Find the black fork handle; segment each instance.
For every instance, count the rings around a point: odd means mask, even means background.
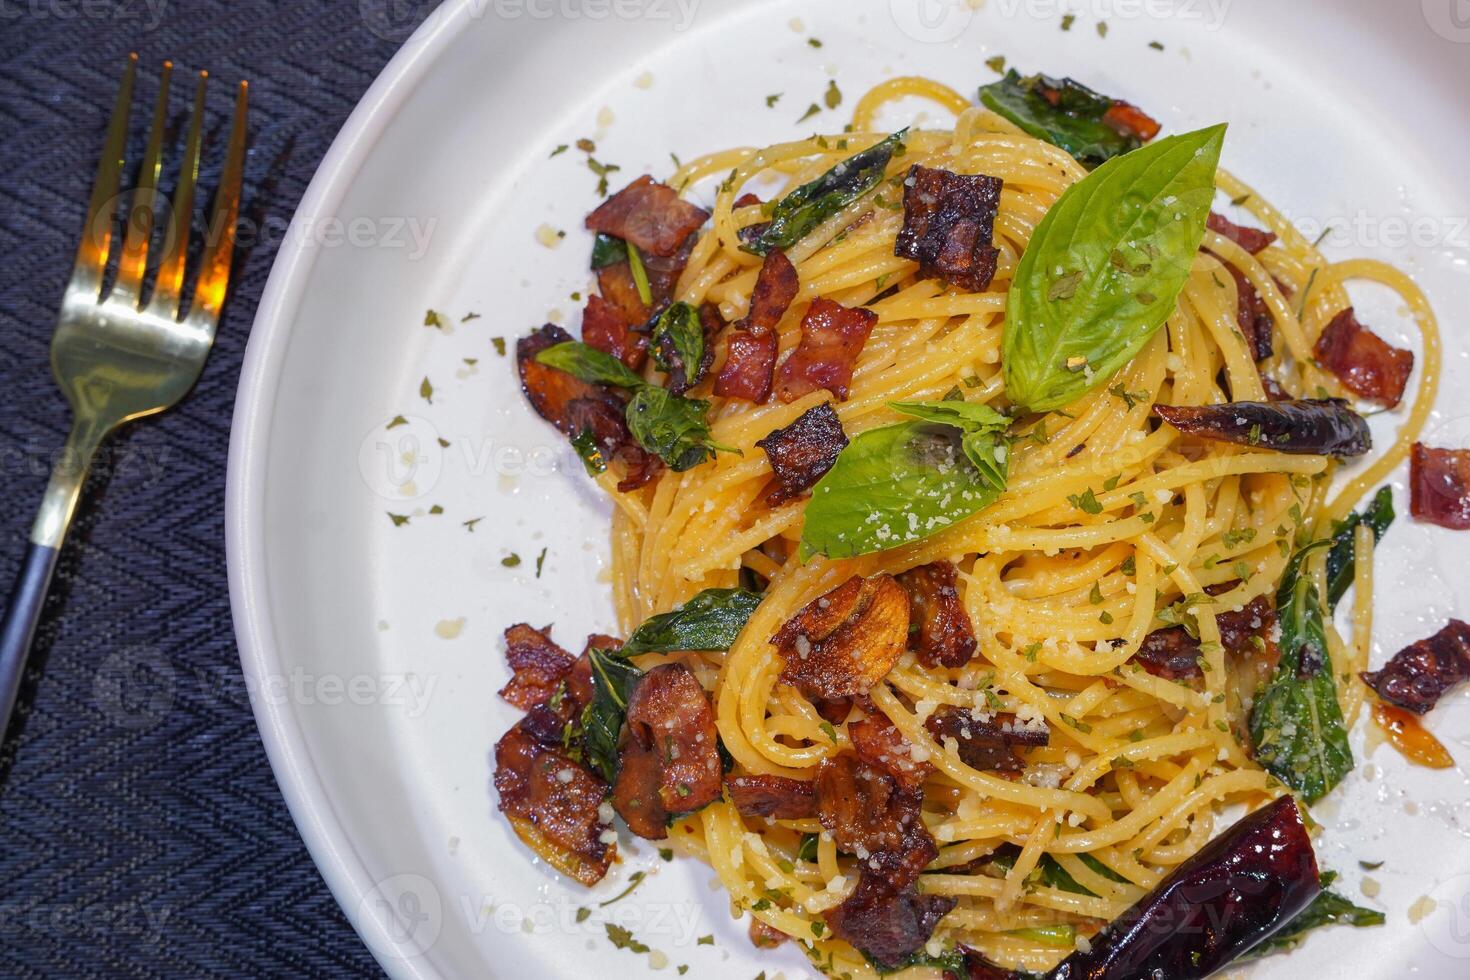
[[[22,679],[34,636],[56,566],[59,553],[58,549],[28,541],[25,554],[0,623],[0,737],[7,729]]]

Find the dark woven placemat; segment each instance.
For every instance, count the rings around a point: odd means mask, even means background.
[[[131,160],[137,159],[161,61],[176,62],[173,116],[185,122],[194,70],[213,75],[203,187],[213,190],[234,80],[251,80],[251,142],[245,179],[244,235],[232,293],[213,353],[194,393],[174,411],[130,428],[107,447],[65,549],[23,699],[28,712],[11,727],[0,768],[0,975],[23,977],[373,976],[379,970],[336,906],[296,834],[264,755],[240,675],[227,594],[223,528],[223,498],[230,419],[244,346],[279,235],[328,146],[357,100],[428,5],[392,0],[289,4],[249,0],[17,0],[5,2],[0,27],[0,482],[8,506],[0,525],[0,588],[9,589],[52,454],[62,443],[69,413],[49,374],[47,353],[57,307],[71,263],[107,117],[127,51],[141,54]]]

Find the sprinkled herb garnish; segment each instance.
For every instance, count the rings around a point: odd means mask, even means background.
[[[438,515],[443,514],[444,510],[440,505],[436,504],[431,506],[428,512],[431,515]]]
[[[536,559],[535,564],[535,578],[540,578],[548,551],[548,547],[543,547]]]
[[[1006,59],[1004,55],[997,55],[990,58],[985,61],[986,66],[998,74],[1005,74],[1006,64]]]
[[[462,317],[460,323],[468,322],[480,318],[480,314],[473,312],[469,312]]]
[[[432,309],[427,309],[423,322],[423,326],[434,327],[442,330],[447,326],[440,313]]]
[[[829,81],[829,86],[824,94],[823,101],[828,109],[835,109],[842,103],[842,94],[834,79]]]
[[[493,346],[499,356],[506,356],[507,350],[507,344],[504,337],[494,337],[490,339]]]
[[[509,568],[518,567],[521,563],[521,557],[516,553],[513,552],[501,559],[501,565]]]
[[[634,938],[631,931],[614,923],[605,923],[605,930],[608,938],[617,949],[625,949],[633,953],[642,954],[650,951],[650,947]]]
[[[599,177],[597,192],[599,196],[606,197],[608,193],[608,175],[621,169],[619,165],[600,162],[588,155],[587,164],[588,168]]]
[[[388,515],[392,521],[395,527],[405,525],[409,523],[410,517],[407,515],[394,514],[389,511]]]
[[[804,114],[798,118],[797,123],[801,123],[813,117],[821,112],[821,108],[818,104],[814,102],[808,108]]]
[[[834,726],[828,722],[824,721],[819,724],[820,728],[833,744],[838,744],[837,734]]]
[[[773,108],[780,99],[783,93],[776,93],[765,96],[765,103],[768,108]]]
[[[714,938],[712,934],[699,937],[697,940],[697,945],[707,945],[714,946]]]
[[[815,37],[807,38],[807,44],[814,49],[819,49],[823,47],[823,42],[819,39]]]
[[[1076,15],[1069,13],[1064,15],[1063,16],[1061,22],[1061,30],[1069,32],[1076,19]]]
[[[568,150],[569,146],[566,144],[560,144],[549,154],[549,158],[553,158],[562,153]]]
[[[1068,495],[1067,499],[1072,506],[1089,514],[1096,515],[1102,513],[1103,507],[1097,499],[1093,490],[1089,487],[1082,495]]]
[[[599,907],[605,907],[611,905],[624,898],[637,888],[646,879],[646,872],[640,870],[635,872],[630,876],[628,885],[622,892],[607,900],[599,903]]]
[[[1165,50],[1164,46],[1160,41],[1155,40],[1150,42],[1148,46],[1153,49],[1159,51]]]
[[[405,417],[401,415],[396,415],[390,422],[386,424],[385,429],[391,429],[402,425],[406,425],[407,421]]]
[[[461,523],[469,532],[473,533],[475,526],[485,518],[482,517],[479,517],[465,521]]]
[[[591,916],[591,909],[584,907],[579,907],[575,914],[575,921],[579,923],[586,921]]]
[[[1108,31],[1108,25],[1106,21],[1100,21],[1096,26],[1096,30],[1099,37],[1106,38]]]
[[[419,393],[429,404],[433,404],[432,399],[434,388],[426,375],[422,381],[419,389]]]

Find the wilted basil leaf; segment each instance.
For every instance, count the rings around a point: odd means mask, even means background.
[[[650,652],[697,651],[724,651],[730,648],[761,600],[761,595],[740,589],[705,589],[675,610],[650,617],[633,632],[621,651],[628,656]]]
[[[622,239],[599,231],[594,238],[591,261],[591,269],[596,270],[627,260],[628,256],[626,244]]]
[[[1354,767],[1346,726],[1338,702],[1334,674],[1327,647],[1321,597],[1310,575],[1304,574],[1303,563],[1310,553],[1329,544],[1320,540],[1297,553],[1287,567],[1276,597],[1280,628],[1281,656],[1274,674],[1256,700],[1249,721],[1257,762],[1312,804],[1330,790]]]
[[[1041,221],[1024,253],[1009,290],[1002,359],[1007,393],[1011,400],[1032,412],[1060,408],[1103,383],[1137,354],[1174,309],[1202,238],[1214,191],[1214,175],[1226,128],[1222,125],[1165,139],[1111,160],[1065,191]]]
[[[979,98],[983,105],[1012,122],[1028,134],[1061,147],[1086,166],[1092,167],[1142,146],[1141,140],[1103,122],[1103,116],[1114,106],[1115,101],[1069,78],[1058,80],[1040,74],[1023,77],[1012,68],[1001,80],[979,88]]]
[[[1375,542],[1380,539],[1395,518],[1391,487],[1385,486],[1378,491],[1367,507],[1351,515],[1336,526],[1326,566],[1329,609],[1334,609],[1351,584],[1355,575],[1355,528],[1364,522],[1373,530]]]
[[[704,332],[697,307],[685,302],[680,301],[670,304],[657,318],[652,329],[650,346],[655,365],[666,374],[676,375],[686,388],[696,384],[705,349]]]
[[[606,461],[594,433],[588,428],[570,437],[571,444],[583,463],[588,475],[597,476],[606,470]]]
[[[588,760],[610,784],[615,781],[618,762],[617,745],[629,698],[642,673],[628,661],[623,651],[605,651],[590,647],[588,655],[592,671],[593,697],[582,712],[581,725]]]
[[[631,433],[643,448],[659,456],[670,469],[680,473],[702,463],[713,455],[716,449],[729,449],[711,442],[706,416],[709,406],[709,401],[682,398],[656,386],[644,384],[636,390],[626,409],[626,421]]]
[[[584,382],[608,384],[624,388],[638,388],[646,384],[644,380],[615,357],[582,342],[567,341],[549,347],[536,355],[536,361],[571,374]]]
[[[1325,889],[1337,876],[1331,871],[1321,873],[1320,879],[1323,889],[1310,904],[1269,938],[1239,958],[1237,963],[1280,951],[1287,950],[1299,945],[1309,931],[1321,927],[1342,924],[1358,927],[1381,925],[1386,921],[1382,912],[1357,906],[1343,896]]]
[[[744,251],[763,256],[773,248],[789,248],[824,221],[880,183],[893,154],[903,146],[904,129],[842,161],[809,183],[799,186],[775,203],[770,221],[758,236],[740,246]]]

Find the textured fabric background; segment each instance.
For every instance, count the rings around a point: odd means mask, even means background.
[[[47,351],[58,304],[69,271],[110,106],[127,52],[142,56],[129,159],[137,163],[162,60],[175,61],[173,120],[185,124],[195,70],[212,73],[203,188],[213,191],[234,81],[251,80],[251,135],[235,281],[213,354],[196,389],[179,408],[122,432],[100,461],[61,561],[18,717],[9,730],[0,766],[0,974],[6,977],[322,977],[382,975],[332,899],[296,833],[263,753],[240,676],[227,593],[223,528],[223,495],[230,420],[243,350],[277,240],[326,149],[360,96],[429,5],[395,0],[271,3],[264,0],[0,0],[0,485],[8,505],[0,522],[0,578],[9,589],[52,454],[62,443],[69,413],[49,374]]]

